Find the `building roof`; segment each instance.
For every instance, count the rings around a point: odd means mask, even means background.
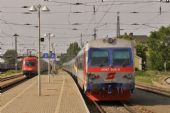
[[[146,42],[147,38],[147,36],[145,35],[133,35],[133,39],[137,42]]]

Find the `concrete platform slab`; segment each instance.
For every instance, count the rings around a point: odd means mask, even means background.
[[[1,94],[1,100],[3,104],[0,104],[0,113],[89,113],[89,112],[83,99],[78,89],[70,75],[63,71],[59,71],[58,75],[51,76],[51,81],[52,82],[48,83],[48,76],[46,75],[42,75],[41,78],[41,96],[38,96],[37,77],[32,79],[26,87],[19,92],[15,93],[16,95],[9,99],[5,99],[9,101],[7,101],[3,102],[3,98],[8,98],[6,93],[10,93],[8,91]]]

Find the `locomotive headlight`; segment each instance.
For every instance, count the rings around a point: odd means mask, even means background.
[[[132,74],[127,74],[127,77],[128,79],[132,79],[133,75],[132,77]]]
[[[133,78],[133,74],[129,73],[129,74],[122,76],[127,79],[132,79]]]
[[[100,78],[100,75],[97,75],[89,73],[88,76],[88,78],[92,80]]]

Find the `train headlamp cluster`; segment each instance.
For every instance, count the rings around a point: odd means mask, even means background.
[[[93,80],[93,79],[97,79],[100,78],[100,75],[97,75],[89,73],[88,76],[89,78]]]
[[[131,74],[126,74],[128,75],[124,75],[123,77],[128,79],[132,79],[133,77],[133,75]]]

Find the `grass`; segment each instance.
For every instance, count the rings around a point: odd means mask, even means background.
[[[152,78],[151,74],[146,73],[148,72],[142,71],[139,71],[135,72],[136,77],[135,80],[136,82],[143,83],[152,84]]]
[[[147,84],[152,85],[152,81],[155,81],[161,83],[163,77],[164,79],[166,76],[170,76],[170,72],[166,72],[165,74],[165,72],[153,71],[136,71],[135,74],[136,76],[135,81],[139,83],[143,83]]]
[[[21,70],[9,70],[0,74],[0,77],[4,77],[7,76],[18,73],[21,73]]]

